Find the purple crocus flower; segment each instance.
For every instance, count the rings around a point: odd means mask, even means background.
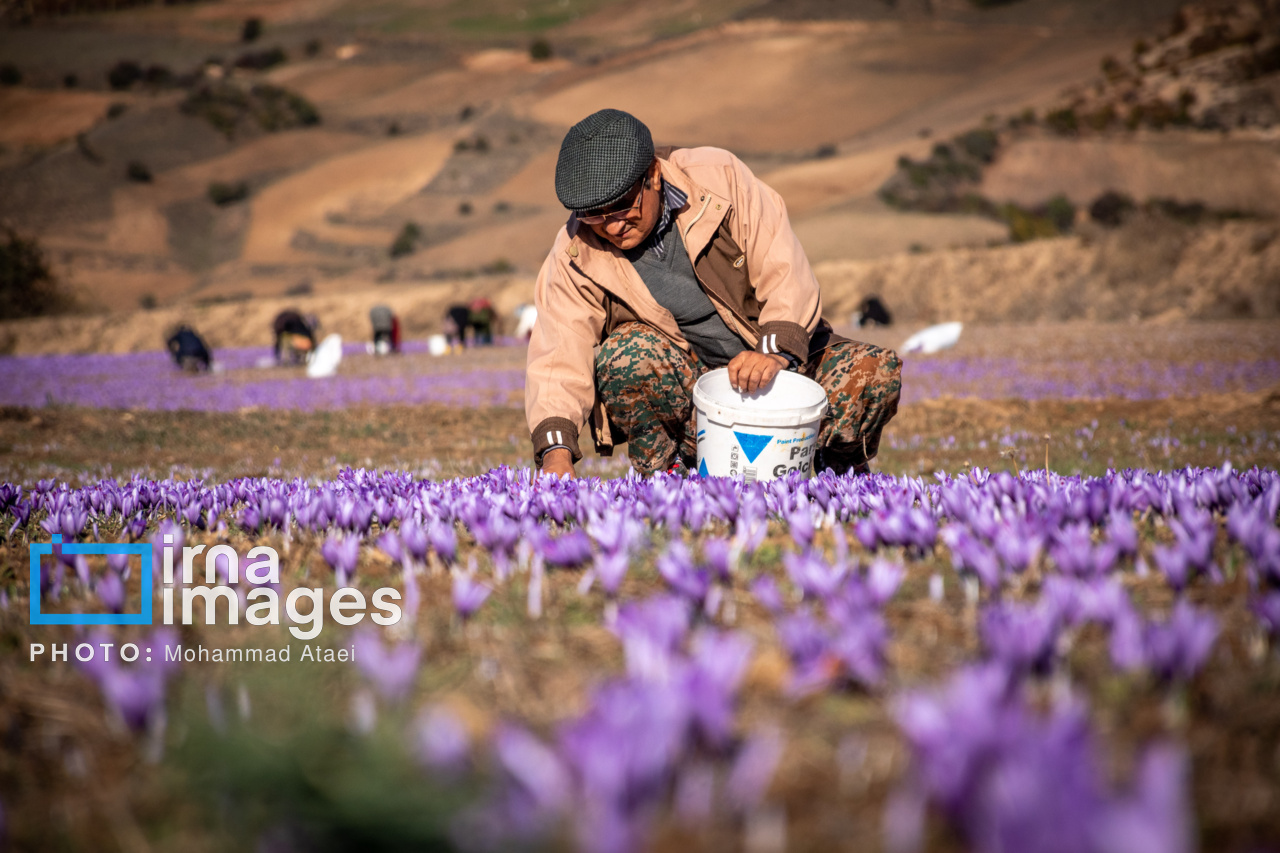
[[[321,546],[321,554],[328,564],[334,571],[339,588],[349,586],[350,578],[354,573],[359,559],[360,539],[354,536],[331,536]]]
[[[1000,586],[1002,574],[999,562],[993,550],[971,535],[963,528],[952,526],[946,528],[941,535],[951,551],[953,565],[957,571],[971,573],[985,586],[994,590]]]
[[[985,608],[980,625],[982,641],[989,654],[1015,672],[1045,674],[1051,666],[1061,625],[1057,610],[1044,604],[1030,606],[1014,603],[1001,603]]]
[[[150,662],[144,658],[133,664],[127,664],[114,657],[109,660],[96,656],[92,662],[81,666],[82,671],[98,684],[108,708],[135,732],[144,730],[161,719],[164,713],[165,686],[169,676],[176,668],[176,664],[167,660],[167,649],[177,643],[177,634],[170,629],[162,628],[152,633],[143,644],[153,649]]]
[[[1145,642],[1148,665],[1159,678],[1187,680],[1193,677],[1207,659],[1219,632],[1217,621],[1211,614],[1198,610],[1185,601],[1178,601],[1166,623],[1148,623]]]
[[[689,549],[677,540],[669,545],[667,551],[657,559],[657,569],[672,589],[694,602],[703,602],[710,588],[710,579],[706,571],[695,567]]]
[[[1191,578],[1192,566],[1185,551],[1181,547],[1176,546],[1156,546],[1153,550],[1153,556],[1157,566],[1171,587],[1177,592],[1182,592],[1188,584]]]
[[[157,718],[163,709],[164,693],[164,679],[158,672],[149,669],[112,667],[102,672],[98,679],[99,686],[107,703],[132,730],[139,731],[145,729],[150,721]]]
[[[804,608],[779,620],[777,624],[778,636],[790,659],[793,669],[788,689],[791,694],[804,696],[825,688],[835,680],[840,666],[838,659],[829,647],[831,639],[828,631],[814,616],[811,610]]]
[[[851,680],[866,687],[876,686],[882,681],[889,635],[883,618],[879,613],[869,612],[840,624],[830,644],[830,650],[839,660]]]
[[[793,511],[786,514],[787,521],[792,538],[800,548],[807,549],[811,544],[815,534],[815,527],[811,509],[807,503],[801,503]]]
[[[501,766],[522,791],[542,809],[548,811],[558,811],[568,803],[572,790],[572,780],[565,766],[553,751],[524,729],[505,724],[498,731],[494,740],[494,749]]]
[[[356,666],[383,698],[389,701],[396,701],[404,697],[412,686],[417,674],[422,651],[420,646],[410,641],[393,646],[384,646],[376,631],[370,628],[362,628],[352,635],[353,655]]]
[[[476,580],[473,573],[455,570],[453,577],[452,596],[455,609],[464,621],[470,618],[480,607],[492,592],[491,588]]]
[[[689,606],[684,599],[674,596],[659,596],[636,603],[629,603],[621,607],[612,629],[622,641],[627,663],[627,670],[634,678],[662,682],[669,682],[676,667],[675,651],[689,630],[690,616]]]
[[[1132,556],[1136,555],[1138,551],[1138,538],[1136,529],[1130,516],[1114,510],[1110,515],[1107,526],[1107,534],[1109,542],[1115,546],[1121,555]]]
[[[121,613],[124,607],[126,594],[123,582],[118,574],[113,571],[107,571],[95,585],[95,591],[105,607],[112,613]]]
[[[695,636],[692,643],[691,666],[686,683],[686,689],[694,716],[704,737],[712,744],[721,745],[727,743],[732,733],[733,717],[732,698],[741,683],[751,659],[752,643],[744,634],[703,630]]]
[[[92,585],[91,572],[89,564],[86,558],[82,555],[77,554],[72,556],[72,564],[78,580],[83,587],[87,589]]]
[[[1111,805],[1099,819],[1095,834],[1099,853],[1128,853],[1132,851],[1159,851],[1163,853],[1191,853],[1194,849],[1194,835],[1190,820],[1193,810],[1188,800],[1189,763],[1184,752],[1174,747],[1161,745],[1148,750],[1139,763],[1132,794]]]
[[[130,572],[130,554],[112,554],[107,556],[106,560],[109,569],[121,579],[128,579]]]
[[[1080,523],[1066,526],[1055,533],[1049,551],[1050,555],[1060,570],[1066,574],[1081,577],[1089,577],[1095,573],[1095,564],[1091,534],[1091,528],[1086,524]]]
[[[1160,680],[1187,680],[1193,677],[1207,659],[1218,634],[1217,621],[1211,614],[1198,610],[1183,600],[1178,600],[1167,622],[1146,622],[1129,608],[1122,611],[1114,621],[1110,643],[1111,660],[1119,668],[1127,670],[1148,669]]]
[[[615,596],[629,568],[630,560],[628,553],[624,550],[615,552],[605,552],[595,557],[594,570],[606,594],[611,597]]]
[[[785,607],[783,597],[776,583],[770,576],[762,574],[753,581],[750,587],[751,593],[761,605],[774,616],[781,614]]]
[[[394,531],[386,531],[377,539],[377,547],[392,560],[393,563],[404,564],[406,557],[406,551],[400,537]]]
[[[789,553],[783,554],[783,562],[793,583],[807,595],[826,599],[838,588],[847,571],[847,566],[842,563],[831,565],[815,550],[809,549],[800,554]]]
[[[456,533],[452,524],[433,522],[428,528],[427,534],[431,547],[446,565],[450,565],[455,561],[457,550],[457,540]]]
[[[419,563],[425,563],[429,545],[428,533],[412,521],[401,523],[400,532],[400,543],[404,551]]]
[[[783,752],[785,743],[781,730],[777,726],[767,725],[749,735],[733,765],[726,786],[726,793],[731,803],[739,812],[749,812],[758,807],[764,800]]]
[[[876,607],[881,607],[891,599],[900,585],[905,575],[905,568],[899,564],[893,563],[878,557],[873,560],[867,571],[866,586],[872,602]]]
[[[709,537],[702,542],[702,553],[705,563],[712,571],[717,580],[729,582],[732,572],[732,564],[733,547],[732,543],[725,539],[717,537]]]
[[[1280,637],[1280,591],[1268,591],[1253,602],[1252,609],[1265,630],[1273,638]]]
[[[415,728],[417,755],[424,764],[434,769],[452,772],[461,769],[468,759],[471,747],[470,737],[465,726],[456,714],[443,705],[435,705],[420,713]]]
[[[591,542],[586,533],[579,529],[575,529],[558,537],[553,538],[548,536],[538,540],[538,547],[547,565],[562,568],[576,568],[586,564],[592,560]]]

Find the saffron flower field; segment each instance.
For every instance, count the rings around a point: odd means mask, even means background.
[[[313,381],[297,369],[260,367],[272,360],[269,348],[229,349],[216,353],[223,372],[193,377],[175,371],[166,353],[17,356],[0,357],[0,368],[9,378],[0,388],[0,405],[69,405],[111,409],[229,411],[250,408],[304,410],[336,410],[357,405],[409,405],[434,403],[459,406],[522,405],[524,384],[521,348],[507,347],[477,364],[472,354],[461,365],[456,358],[430,358],[420,342],[409,342],[405,358],[392,363],[366,355],[361,345],[347,345],[348,355],[338,375]],[[943,396],[980,398],[1145,400],[1224,391],[1255,392],[1280,383],[1280,359],[1242,360],[1202,360],[1182,364],[1153,360],[1066,359],[1055,362],[1050,370],[1016,358],[976,355],[942,359],[907,359],[903,399],[907,403]]]
[[[159,589],[162,543],[276,547],[282,558],[281,594],[299,587],[397,588],[404,617],[392,627],[333,625],[301,644],[281,625],[230,625],[222,607],[217,625],[61,629],[58,642],[146,646],[152,660],[56,664],[46,656],[22,669],[18,697],[39,679],[68,709],[63,738],[48,744],[20,724],[12,757],[26,786],[5,791],[8,830],[16,840],[57,839],[45,816],[65,792],[54,777],[118,769],[127,825],[111,829],[108,816],[82,816],[84,823],[178,849],[189,832],[258,850],[430,846],[475,850],[540,847],[611,851],[742,845],[755,849],[1165,851],[1226,848],[1276,837],[1277,746],[1280,615],[1280,477],[1274,469],[1227,466],[1162,472],[1127,469],[1096,478],[973,470],[925,478],[822,476],[761,484],[670,477],[559,481],[504,467],[475,478],[427,481],[401,473],[346,469],[331,479],[107,480],[75,490],[54,482],[0,485],[8,554],[35,540],[149,542]],[[41,594],[48,612],[137,612],[137,565],[65,555],[45,559]],[[286,646],[355,649],[354,663],[279,665],[269,678],[251,664],[171,661],[162,648]],[[10,573],[1,612],[9,642],[25,648],[35,628],[20,628],[32,592]],[[220,571],[243,605],[256,588],[246,575],[233,583]],[[63,767],[36,774],[35,760],[53,753]]]
[[[351,345],[337,377],[309,381],[296,369],[258,366],[266,350],[219,351],[220,373],[183,376],[159,353],[3,357],[0,410],[0,850],[379,850],[784,851],[1173,852],[1280,850],[1280,341],[1262,323],[1040,328],[972,335],[952,352],[907,359],[902,409],[885,432],[872,475],[754,482],[630,474],[625,453],[583,459],[575,481],[536,478],[521,410],[524,350],[511,345],[433,359],[412,344],[400,358],[374,359]],[[86,556],[67,546],[120,543],[151,555],[151,625],[33,625],[32,598],[46,615],[142,613],[141,556]],[[48,547],[33,590],[30,546]],[[182,581],[183,548],[193,548],[191,581]],[[251,567],[269,549],[275,567]]]

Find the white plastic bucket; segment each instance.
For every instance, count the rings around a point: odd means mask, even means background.
[[[780,372],[766,391],[747,395],[732,389],[726,368],[705,373],[695,384],[693,398],[697,413],[698,470],[701,476],[741,476],[750,482],[776,479],[796,470],[806,477],[812,476],[820,420],[828,405],[825,391],[819,384],[799,374],[787,371]]]
[[[341,335],[335,333],[327,336],[310,356],[307,365],[306,373],[309,378],[323,378],[335,375],[343,355]]]

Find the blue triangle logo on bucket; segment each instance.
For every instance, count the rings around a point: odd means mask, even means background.
[[[747,457],[749,462],[754,462],[758,456],[774,437],[770,435],[765,435],[749,434],[735,431],[734,434]]]
[[[699,466],[698,470],[699,476],[704,478],[709,476],[708,470],[705,459],[699,462]]]

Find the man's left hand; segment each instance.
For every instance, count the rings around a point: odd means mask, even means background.
[[[776,354],[766,354],[753,351],[742,351],[728,363],[727,368],[731,386],[741,393],[753,393],[768,386],[780,371],[790,363],[786,357]]]

